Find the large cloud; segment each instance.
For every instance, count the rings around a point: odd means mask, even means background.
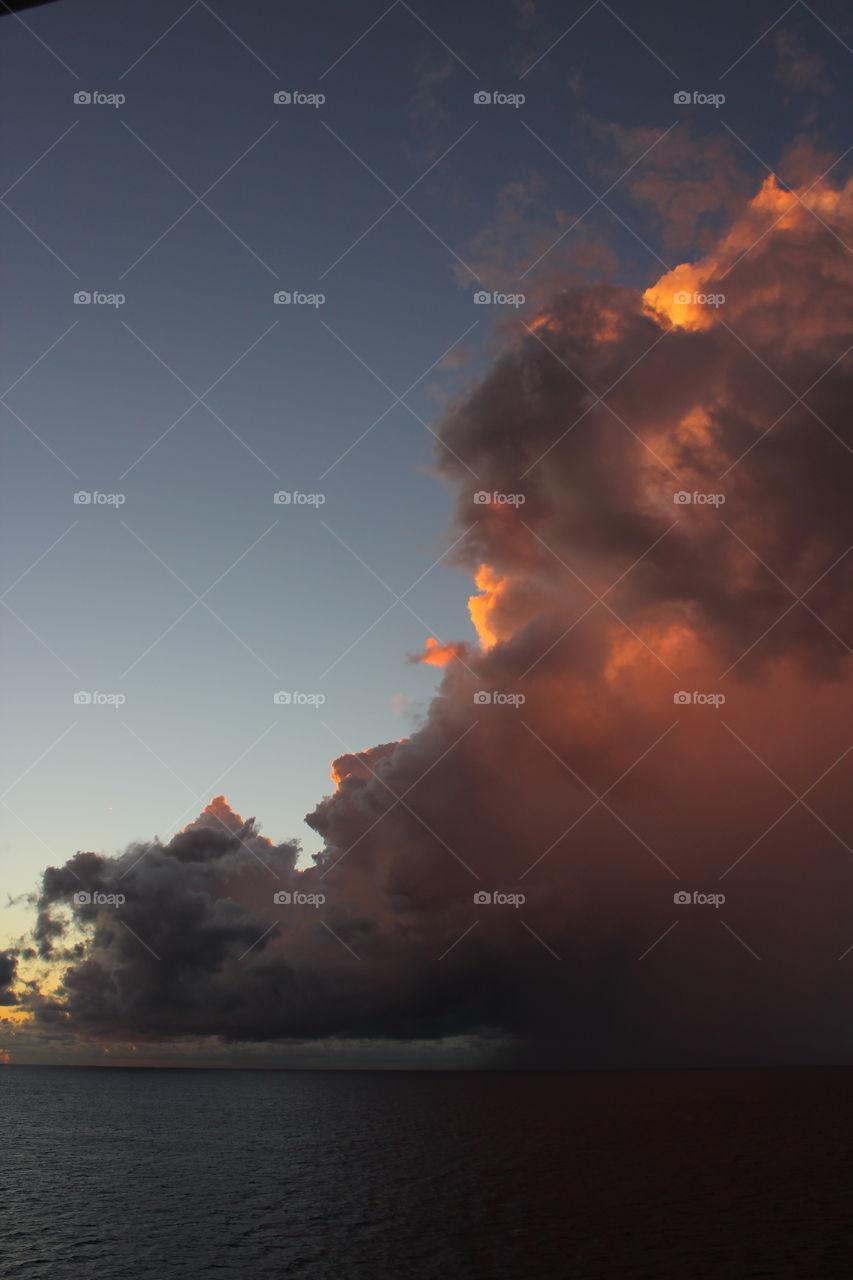
[[[848,797],[853,618],[847,554],[853,542],[849,356],[844,348],[853,323],[849,249],[853,191],[822,183],[791,196],[769,181],[740,211],[716,246],[645,293],[607,285],[566,289],[507,338],[505,352],[441,424],[440,471],[457,492],[458,558],[478,581],[471,612],[483,643],[447,647],[442,684],[424,725],[408,740],[343,757],[332,766],[338,789],[308,817],[325,844],[312,869],[296,871],[296,846],[272,844],[219,801],[168,845],[135,846],[116,859],[83,853],[44,874],[37,938],[62,977],[38,1015],[99,1038],[164,1040],[202,1035],[241,1040],[371,1037],[403,1040],[502,1034],[528,1045],[532,1060],[596,1063],[809,1060],[849,1055],[849,966],[837,958],[853,941],[853,852]],[[675,904],[676,891],[726,894],[722,906]],[[74,903],[81,890],[108,900]],[[723,294],[720,306],[693,299]]]

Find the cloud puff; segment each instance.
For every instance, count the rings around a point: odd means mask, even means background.
[[[411,661],[439,667],[444,667],[455,658],[462,656],[465,651],[465,646],[461,643],[451,643],[441,642],[431,636],[425,642],[422,652],[411,656]]]

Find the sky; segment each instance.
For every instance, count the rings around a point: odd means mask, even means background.
[[[57,2],[5,17],[3,55],[3,651],[3,831],[5,1050],[13,1061],[129,1061],[297,1065],[648,1064],[849,1060],[851,907],[849,505],[850,278],[849,95],[853,24],[842,3],[685,6],[542,3],[246,4]]]

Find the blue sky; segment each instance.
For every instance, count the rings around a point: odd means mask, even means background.
[[[830,146],[839,127],[821,112],[821,87],[849,74],[849,25],[840,4],[813,9],[762,4],[730,5],[724,22],[674,4],[619,7],[545,3],[391,6],[172,3],[162,0],[136,8],[67,0],[4,22],[4,293],[8,311],[3,360],[4,473],[3,634],[6,805],[0,854],[3,882],[12,897],[32,890],[41,869],[81,848],[109,852],[185,824],[219,791],[275,839],[300,838],[310,854],[319,842],[301,819],[328,790],[332,757],[409,734],[437,682],[437,671],[405,660],[430,637],[471,638],[468,577],[440,562],[448,548],[449,496],[431,472],[432,429],[445,406],[486,367],[510,311],[473,304],[479,285],[536,294],[570,258],[574,232],[544,252],[613,182],[613,194],[583,218],[583,233],[608,240],[625,283],[651,282],[679,257],[618,181],[644,147],[614,153],[604,126],[708,133],[726,119],[745,170],[758,182],[793,136],[817,123]],[[809,83],[808,109],[795,92],[769,97],[753,87],[789,56]],[[725,108],[674,106],[678,89],[726,94]],[[273,704],[280,689],[325,696],[324,706]],[[525,95],[524,106],[475,104],[476,91]],[[124,696],[124,705],[74,705],[79,690]],[[275,305],[276,291],[325,296],[322,305]],[[74,303],[77,292],[124,296],[122,305]],[[326,96],[323,104],[273,102],[279,91]],[[277,491],[322,495],[323,503],[274,503]],[[75,492],[121,495],[123,502],[74,503]],[[78,92],[125,96],[121,104],[73,101]],[[25,915],[11,911],[8,932],[19,932]]]

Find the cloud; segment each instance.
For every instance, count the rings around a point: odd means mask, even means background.
[[[412,140],[404,144],[404,150],[410,162],[424,166],[433,162],[443,153],[453,140],[447,131],[452,116],[445,103],[446,87],[452,79],[455,68],[454,59],[447,53],[436,54],[431,52],[421,58],[414,73],[413,92],[408,104],[408,116],[412,133]]]
[[[595,230],[581,223],[575,231],[573,225],[591,201],[585,199],[575,212],[571,213],[550,202],[549,185],[539,171],[533,170],[523,177],[505,184],[497,193],[493,218],[469,241],[463,256],[467,267],[458,263],[453,268],[459,287],[472,288],[482,287],[517,293],[519,281],[532,266],[547,258],[548,280],[552,286],[558,270],[587,273],[612,271],[615,267],[614,255]],[[540,290],[537,276],[532,276],[524,284],[528,296]]]
[[[816,54],[809,52],[796,35],[791,31],[780,27],[772,37],[777,59],[775,78],[782,87],[799,93],[807,91],[826,94],[831,87],[827,80],[827,68],[823,60]]]
[[[643,213],[661,238],[664,252],[707,247],[715,241],[724,222],[737,217],[749,195],[752,178],[744,165],[748,155],[735,139],[721,132],[702,138],[686,123],[673,130],[643,126],[630,126],[599,120],[585,113],[581,123],[596,145],[597,167],[603,187],[618,182],[618,187],[607,201],[619,209],[619,193],[629,193],[635,208]],[[629,223],[642,234],[644,225],[629,215]]]
[[[465,366],[471,360],[470,351],[462,345],[457,345],[439,362],[438,368],[445,370],[454,370]]]
[[[425,641],[423,652],[410,656],[412,662],[440,667],[444,667],[455,658],[460,657],[465,651],[465,646],[460,643],[443,643],[431,637]]]
[[[7,950],[0,953],[0,1005],[5,1006],[18,1004],[18,998],[13,989],[15,983],[18,960],[15,954]]]
[[[297,846],[272,843],[219,799],[171,842],[134,845],[116,858],[85,852],[45,872],[35,939],[58,976],[52,995],[32,1004],[38,1019],[102,1041],[215,1037],[222,1041],[445,1041],[515,1044],[519,1061],[597,1065],[842,1059],[853,1047],[849,1023],[850,897],[853,887],[849,794],[853,601],[847,588],[852,540],[849,334],[853,320],[849,243],[853,188],[824,181],[791,194],[772,181],[742,201],[715,242],[646,291],[608,284],[562,286],[534,316],[515,320],[496,362],[441,421],[438,470],[455,493],[453,557],[475,580],[471,611],[481,641],[447,664],[427,717],[411,738],[343,755],[332,766],[336,788],[306,819],[324,843],[308,870],[296,869]],[[476,491],[517,497],[483,504]]]

